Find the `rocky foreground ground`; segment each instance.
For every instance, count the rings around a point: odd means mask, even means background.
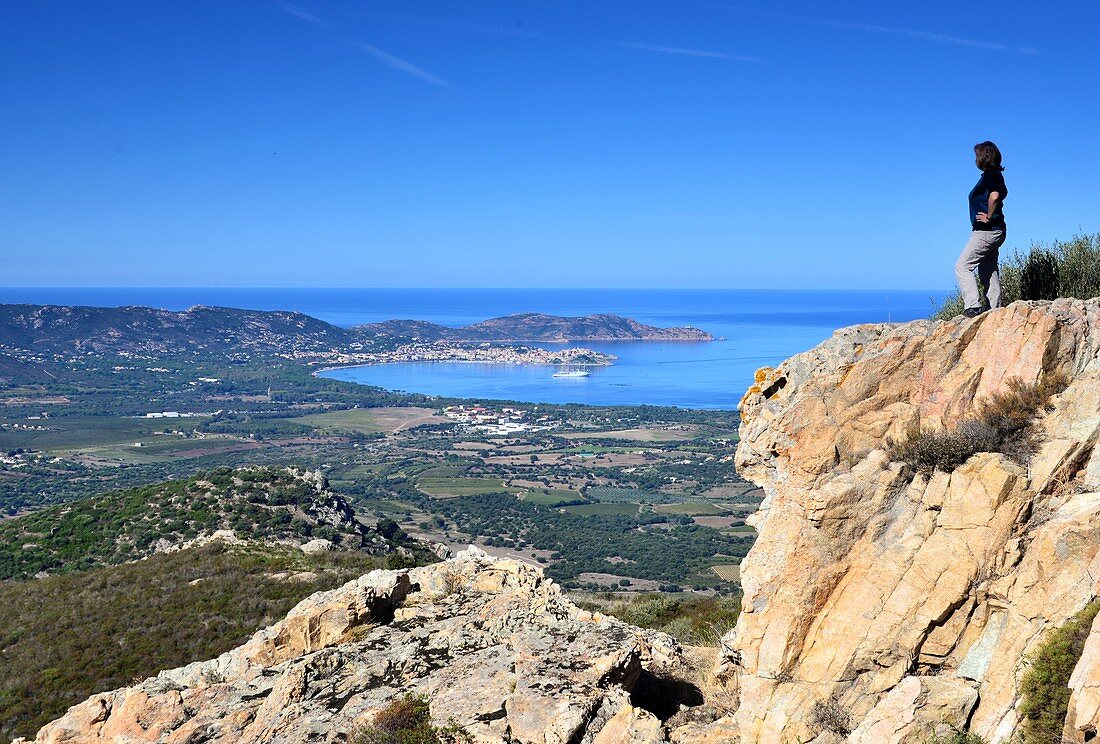
[[[223,657],[170,671],[125,689],[94,696],[39,732],[38,742],[341,742],[368,722],[386,702],[409,690],[426,694],[436,721],[456,720],[479,742],[787,742],[899,744],[968,729],[990,742],[1010,742],[1022,728],[1019,682],[1037,645],[1100,594],[1100,301],[1059,300],[1053,303],[1018,303],[973,319],[845,328],[819,347],[760,374],[743,401],[738,465],[768,495],[756,519],[760,538],[742,565],[743,613],[715,659],[651,632],[578,609],[536,568],[469,551],[438,565],[397,572],[380,571],[303,602],[284,620]],[[955,469],[924,474],[889,455],[888,440],[902,441],[915,430],[951,431],[1014,381],[1033,383],[1064,374],[1068,383],[1036,421],[1042,447],[1023,460],[990,451],[977,454]],[[1100,723],[1100,620],[1073,672],[1065,741],[1091,741]]]
[[[494,560],[473,547],[448,561],[407,571],[375,571],[336,590],[317,594],[299,604],[283,621],[254,635],[246,644],[215,659],[164,672],[132,687],[94,696],[39,732],[37,742],[343,742],[365,727],[385,704],[410,690],[428,697],[434,719],[459,723],[477,742],[610,742],[662,740],[669,727],[680,729],[686,742],[703,726],[691,719],[716,717],[692,677],[706,664],[662,633],[640,630],[612,618],[580,610],[536,567],[510,560]]]

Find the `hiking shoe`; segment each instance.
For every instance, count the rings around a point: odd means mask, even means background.
[[[963,315],[968,318],[972,318],[976,317],[982,313],[982,308],[968,308],[963,311]]]

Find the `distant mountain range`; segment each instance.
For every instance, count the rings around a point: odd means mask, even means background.
[[[144,307],[111,308],[4,304],[0,306],[0,346],[46,352],[120,352],[166,354],[204,350],[211,352],[306,353],[344,349],[378,341],[524,342],[619,341],[708,341],[713,337],[695,328],[662,328],[645,325],[628,318],[606,314],[577,317],[563,317],[532,313],[510,315],[455,329],[425,321],[395,320],[349,328],[339,327],[301,313],[285,311],[261,311],[199,306],[180,312]]]

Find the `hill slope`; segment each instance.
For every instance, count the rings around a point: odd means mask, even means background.
[[[135,560],[218,531],[231,531],[243,539],[299,545],[315,538],[327,539],[346,548],[384,555],[395,549],[379,534],[354,520],[354,512],[342,497],[328,489],[321,475],[302,470],[259,467],[238,469],[220,468],[191,478],[109,493],[36,511],[26,516],[0,522],[0,580],[29,578],[42,572],[61,573]]]
[[[214,354],[248,351],[265,354],[320,351],[345,345],[354,339],[348,331],[300,313],[280,311],[257,311],[199,306],[180,312],[144,307],[126,307],[112,308],[0,304],[0,345],[49,353],[65,352],[128,353],[155,356],[201,351]]]
[[[310,556],[294,548],[273,546],[227,546],[220,542],[121,565],[20,582],[0,581],[0,667],[0,742],[17,735],[32,736],[39,727],[93,693],[124,685],[163,669],[213,657],[244,642],[255,631],[280,619],[299,601],[318,591],[333,589],[364,572],[385,564],[385,559],[352,552],[334,552]]]

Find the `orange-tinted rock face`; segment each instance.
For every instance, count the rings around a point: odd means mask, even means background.
[[[724,641],[723,673],[740,694],[736,720],[743,742],[805,740],[821,733],[810,718],[815,704],[834,700],[851,715],[851,741],[923,741],[935,724],[968,725],[991,742],[1006,741],[1016,727],[1017,682],[1024,657],[1044,631],[1061,624],[1094,597],[1100,561],[1100,458],[1092,455],[1100,425],[1100,302],[1020,303],[967,321],[845,328],[822,345],[767,372],[744,401],[737,461],[743,475],[763,486],[768,496],[755,519],[760,537],[740,569],[745,593],[741,620]],[[1046,438],[1040,452],[1023,464],[994,453],[977,454],[954,472],[922,476],[886,456],[887,439],[903,439],[910,428],[951,429],[1015,377],[1030,384],[1057,371],[1070,375],[1071,383],[1040,421]],[[1096,718],[1085,674],[1081,674],[1081,720]]]

